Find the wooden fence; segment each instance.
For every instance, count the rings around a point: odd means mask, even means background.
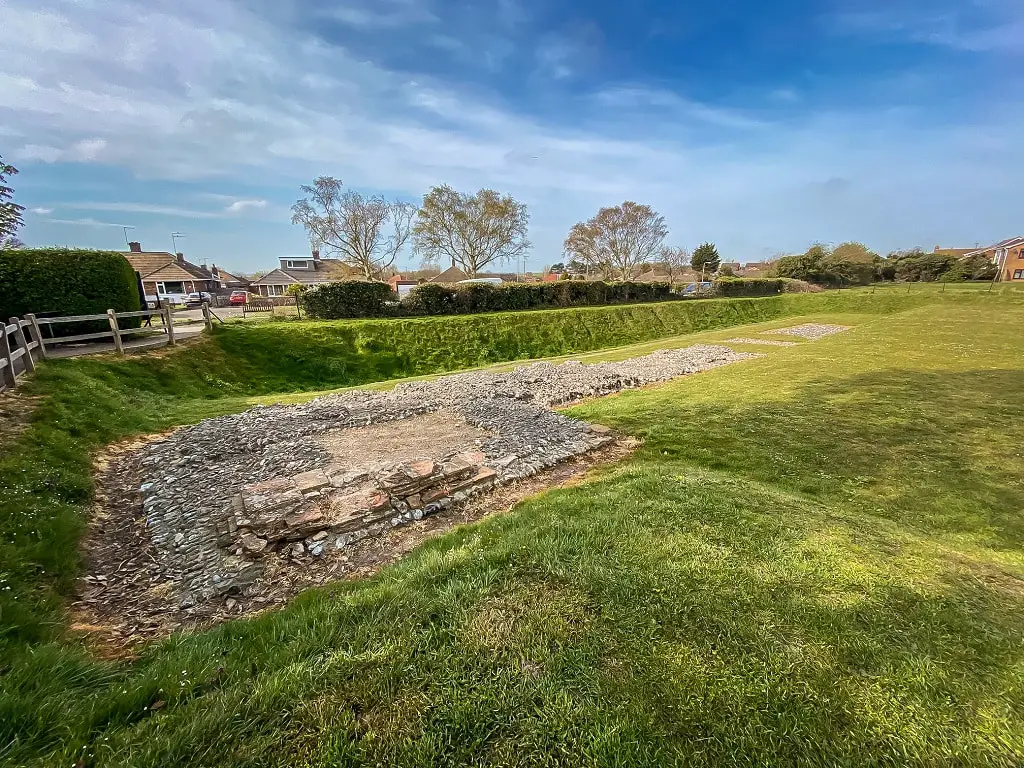
[[[124,353],[124,337],[154,330],[151,326],[141,326],[137,328],[121,328],[119,320],[140,317],[161,317],[167,345],[175,345],[175,333],[170,307],[157,310],[144,310],[118,313],[111,309],[102,314],[41,318],[29,313],[24,319],[11,318],[0,334],[0,390],[16,386],[20,376],[34,371],[39,360],[45,360],[48,356],[47,348],[62,344],[87,341],[112,340],[115,352]],[[109,323],[109,330],[65,336],[52,336],[53,327],[62,324],[75,323],[105,320]],[[45,327],[52,332],[49,336],[42,334]]]
[[[7,324],[0,326],[0,391],[16,386],[18,375],[35,370],[37,358],[42,356],[44,347],[38,335],[38,328],[33,326],[31,320],[12,317]]]

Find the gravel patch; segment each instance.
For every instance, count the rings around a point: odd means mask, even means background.
[[[345,557],[357,543],[464,504],[496,487],[526,480],[569,460],[609,447],[617,441],[610,431],[551,411],[553,406],[665,381],[757,356],[720,346],[699,345],[616,362],[585,365],[577,361],[525,365],[508,372],[470,372],[403,384],[384,392],[357,390],[320,397],[299,405],[259,406],[238,414],[213,418],[111,453],[99,471],[96,515],[86,546],[91,575],[85,578],[81,604],[88,616],[124,616],[142,634],[156,627],[195,624],[230,609],[231,614],[262,609],[273,594],[280,598],[279,583],[309,584],[302,573],[326,569],[312,564]]]
[[[779,334],[795,336],[813,341],[838,333],[849,330],[848,326],[808,323],[787,328],[777,329],[764,332],[768,334]]]
[[[726,343],[750,344],[774,346],[786,347],[799,346],[798,342],[753,338],[735,338],[728,339]]]

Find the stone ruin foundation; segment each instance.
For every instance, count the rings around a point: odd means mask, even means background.
[[[99,464],[97,502],[86,554],[90,572],[76,607],[80,628],[96,628],[134,639],[261,609],[311,585],[345,577],[336,567],[367,541],[385,540],[401,527],[424,525],[429,517],[449,515],[496,488],[541,476],[566,462],[614,448],[617,438],[607,428],[573,419],[551,410],[553,406],[651,384],[756,356],[717,346],[700,345],[612,363],[539,363],[504,372],[472,372],[399,385],[389,391],[352,391],[320,397],[300,405],[259,406],[241,413],[211,419],[111,451]]]

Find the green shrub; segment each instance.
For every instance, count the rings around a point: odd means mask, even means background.
[[[103,313],[110,308],[120,312],[138,311],[141,307],[136,274],[125,257],[117,252],[60,248],[0,250],[0,315],[4,320],[29,313],[53,313],[61,315],[78,315]]]
[[[720,277],[713,282],[713,295],[721,297],[760,297],[776,295],[785,292],[787,280],[779,278],[750,278]]]
[[[302,305],[312,319],[333,319],[367,317],[378,317],[386,315],[388,302],[395,300],[396,296],[388,284],[380,282],[351,281],[314,285],[302,294]]]

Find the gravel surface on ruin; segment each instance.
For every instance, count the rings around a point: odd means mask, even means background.
[[[528,364],[506,372],[477,371],[400,384],[388,391],[355,390],[319,397],[299,405],[258,406],[241,413],[209,419],[111,452],[99,468],[96,515],[86,545],[90,574],[84,579],[80,606],[83,621],[119,626],[129,636],[202,623],[212,618],[260,610],[271,599],[288,595],[323,580],[312,575],[337,571],[329,563],[349,556],[355,544],[439,513],[454,514],[475,496],[538,476],[567,461],[614,446],[616,439],[608,430],[553,412],[550,407],[673,379],[753,357],[722,346],[698,345],[620,361],[587,365],[577,362]],[[256,528],[260,523],[244,505],[255,499],[268,510],[290,505],[272,524],[292,527],[266,534]],[[366,509],[346,510],[345,527],[335,517],[315,527],[323,511],[358,502]],[[395,430],[373,436],[383,425],[394,425]]]

